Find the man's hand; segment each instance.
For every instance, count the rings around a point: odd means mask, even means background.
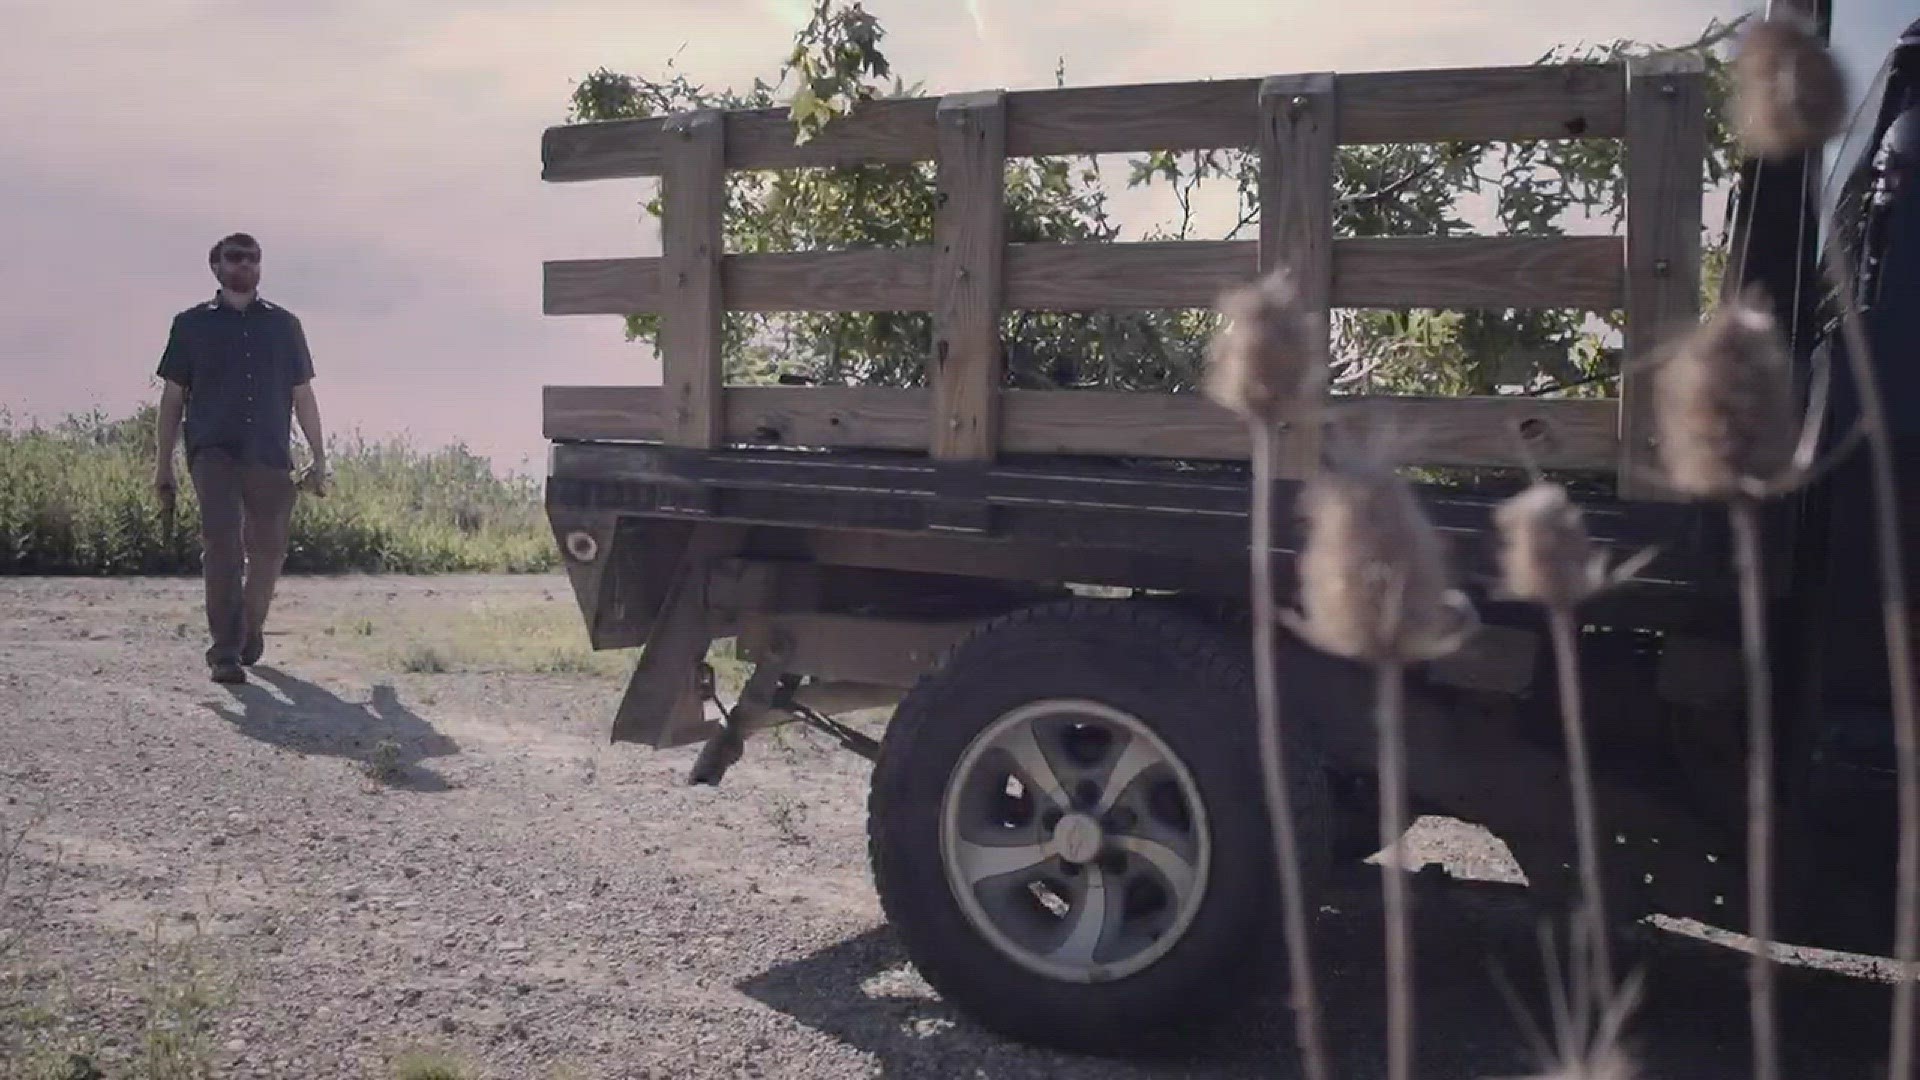
[[[324,461],[316,461],[303,471],[297,482],[298,488],[315,496],[324,498],[328,493],[330,482],[330,475]]]
[[[160,459],[156,465],[153,481],[155,492],[162,506],[167,507],[173,505],[177,492],[177,484],[173,464],[170,459]]]

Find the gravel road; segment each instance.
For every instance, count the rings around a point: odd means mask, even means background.
[[[562,578],[346,578],[286,580],[265,665],[250,686],[227,689],[205,681],[196,581],[0,579],[0,824],[14,831],[42,807],[0,921],[27,931],[8,968],[15,992],[51,1004],[113,1077],[142,1045],[151,985],[182,978],[187,956],[222,995],[207,1010],[209,1051],[219,1076],[383,1077],[406,1048],[447,1047],[491,1077],[1267,1077],[1292,1075],[1284,1006],[1264,999],[1154,1054],[1120,1060],[1065,1056],[1007,1044],[954,1015],[916,978],[878,916],[863,853],[865,762],[804,734],[757,742],[719,790],[683,786],[692,750],[658,754],[604,742],[620,684],[602,675],[463,670],[409,674],[369,644],[396,627],[461,618],[481,603],[572,613],[572,595]],[[1424,821],[1412,850],[1451,872],[1429,871],[1419,892],[1423,1076],[1519,1075],[1530,1059],[1490,970],[1505,969],[1524,987],[1538,981],[1537,919],[1501,850],[1464,825]],[[1723,945],[1647,927],[1624,948],[1650,981],[1633,1039],[1651,1075],[1699,1079],[1744,1074],[1744,955]],[[1888,990],[1858,958],[1814,957],[1783,972],[1785,1021],[1795,1077],[1868,1077],[1881,1054]],[[1378,1075],[1379,950],[1367,868],[1359,868],[1326,900],[1320,960],[1345,1076]],[[155,926],[164,941],[191,945],[152,963]]]

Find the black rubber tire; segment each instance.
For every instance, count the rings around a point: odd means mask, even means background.
[[[887,731],[873,775],[869,809],[869,850],[878,896],[910,959],[940,995],[985,1027],[1020,1041],[1072,1049],[1115,1049],[1162,1037],[1183,1024],[1244,999],[1251,978],[1279,973],[1277,885],[1261,784],[1247,636],[1210,626],[1167,602],[1072,600],[1025,610],[989,623],[960,645],[941,669],[923,679],[901,704]],[[1205,806],[1212,847],[1208,884],[1193,921],[1180,941],[1153,965],[1117,981],[1089,985],[1052,979],[1018,966],[972,927],[948,884],[940,856],[940,810],[949,777],[974,737],[993,722],[1026,703],[1047,698],[1085,698],[1123,710],[1147,724],[1187,766]],[[1319,762],[1305,745],[1289,754],[1298,827],[1313,881],[1327,865],[1327,799]]]

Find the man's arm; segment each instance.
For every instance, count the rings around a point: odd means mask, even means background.
[[[171,501],[176,488],[173,461],[183,416],[185,400],[192,380],[192,365],[187,334],[183,332],[180,318],[175,318],[157,372],[164,385],[158,412],[155,479],[156,491],[164,502]]]
[[[293,394],[294,414],[312,456],[313,481],[315,494],[324,494],[328,473],[324,436],[319,407],[310,381],[295,387]]]
[[[295,417],[312,457],[310,487],[314,494],[325,496],[328,477],[326,447],[318,404],[311,385],[314,373],[310,350],[301,322],[289,314],[292,324],[292,336],[295,349],[294,361],[295,367],[293,400]]]
[[[163,498],[169,498],[176,487],[173,461],[183,415],[186,389],[179,383],[167,378],[163,383],[162,395],[158,410],[157,439],[157,456],[154,486]]]

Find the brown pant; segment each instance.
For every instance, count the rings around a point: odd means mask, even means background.
[[[291,471],[245,463],[236,454],[220,448],[205,448],[192,452],[188,464],[201,512],[207,620],[212,643],[206,655],[209,664],[240,661],[244,645],[261,639],[275,586],[287,552],[290,518],[297,495]]]

